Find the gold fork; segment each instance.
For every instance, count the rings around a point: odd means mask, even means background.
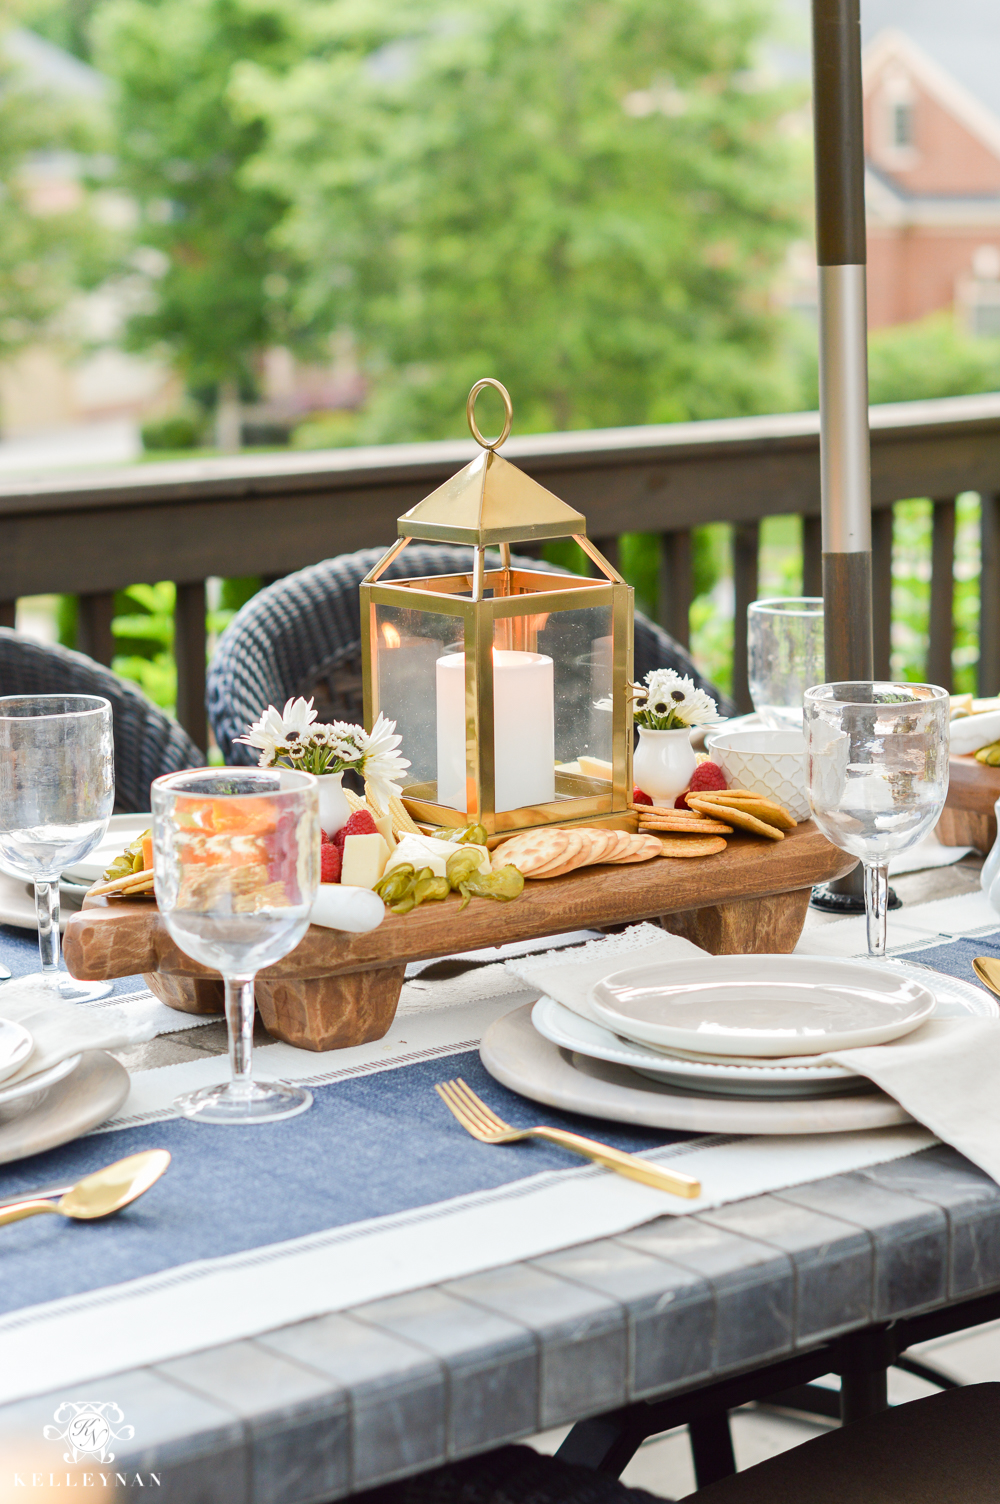
[[[493,1144],[511,1143],[530,1138],[538,1138],[574,1152],[626,1177],[682,1197],[695,1198],[701,1195],[701,1183],[692,1177],[662,1168],[643,1159],[570,1132],[542,1126],[525,1129],[515,1129],[501,1119],[460,1079],[439,1084],[434,1088],[460,1124],[478,1141]]]

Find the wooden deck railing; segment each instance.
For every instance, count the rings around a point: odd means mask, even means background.
[[[325,557],[392,541],[397,517],[472,457],[476,446],[467,441],[151,464],[98,473],[59,473],[11,479],[0,484],[0,624],[12,626],[18,597],[56,592],[80,595],[80,647],[102,662],[111,663],[113,592],[134,581],[177,581],[175,654],[178,668],[177,719],[205,747],[205,579],[212,575],[277,577]],[[691,528],[714,521],[734,524],[734,696],[746,708],[746,606],[757,596],[759,523],[766,516],[797,513],[803,518],[803,590],[819,595],[821,569],[818,414],[798,414],[522,437],[508,440],[504,454],[587,516],[589,532],[613,558],[619,533],[656,532],[662,537],[659,621],[683,643],[689,640]],[[893,502],[913,497],[933,499],[931,608],[927,676],[950,686],[953,630],[953,565],[956,496],[978,491],[983,500],[979,686],[981,694],[1000,691],[1000,394],[872,408],[873,575],[876,673],[889,674]]]

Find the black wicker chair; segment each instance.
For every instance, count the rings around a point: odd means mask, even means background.
[[[253,749],[233,742],[270,704],[280,709],[290,696],[315,696],[321,719],[362,720],[359,584],[384,551],[377,547],[327,560],[291,575],[262,590],[239,611],[222,636],[208,674],[207,703],[212,731],[228,765],[255,762]],[[634,672],[639,680],[652,668],[671,667],[691,677],[717,700],[723,714],[735,713],[730,701],[698,673],[688,653],[659,627],[637,612],[635,619]],[[382,578],[467,571],[471,568],[471,550],[449,545],[412,544]],[[521,567],[564,574],[553,565],[516,557],[511,561]],[[499,568],[499,556],[487,556],[491,567]]]
[[[150,783],[160,774],[205,764],[205,757],[178,724],[152,703],[138,688],[82,654],[56,646],[43,645],[10,629],[0,629],[0,695],[87,694],[108,698],[113,708],[116,791],[115,813],[146,812],[150,807]]]

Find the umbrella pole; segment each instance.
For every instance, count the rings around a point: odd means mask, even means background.
[[[859,0],[812,0],[816,226],[819,304],[819,373],[821,442],[822,556],[826,682],[873,678],[870,461],[868,402],[864,157]],[[848,877],[828,886],[844,911],[863,906],[863,876],[860,864]]]

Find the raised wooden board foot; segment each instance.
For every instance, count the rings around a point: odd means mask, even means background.
[[[798,891],[717,905],[660,916],[660,924],[669,932],[683,937],[713,954],[789,953],[794,949],[802,930],[812,890],[805,888]]]
[[[258,978],[255,986],[256,1002],[263,1024],[270,1034],[291,1045],[316,1051],[352,1046],[380,1039],[388,1032],[394,1018],[405,974],[405,965],[301,980]]]

